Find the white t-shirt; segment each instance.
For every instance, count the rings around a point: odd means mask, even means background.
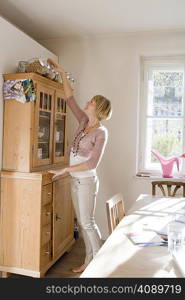
[[[76,177],[81,178],[94,176],[98,175],[96,173],[96,169],[89,169],[91,170],[76,172],[69,172],[72,177]],[[77,155],[74,156],[73,152],[71,150],[70,155],[70,166],[76,165],[84,162],[88,160],[88,158],[86,157],[81,156],[77,154]]]

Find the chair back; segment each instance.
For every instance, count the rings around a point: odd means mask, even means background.
[[[152,184],[152,195],[156,196],[156,188],[158,187],[161,191],[163,196],[175,197],[178,190],[182,187],[183,190],[182,195],[184,198],[185,196],[185,182],[167,181],[153,181]],[[165,188],[166,186],[166,190]]]
[[[112,198],[107,201],[106,202],[107,217],[108,221],[109,233],[111,234],[112,232],[119,223],[120,221],[125,215],[124,203],[122,194],[117,194],[112,197]]]

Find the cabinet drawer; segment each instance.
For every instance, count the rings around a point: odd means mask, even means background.
[[[51,235],[52,231],[51,224],[49,224],[44,226],[43,226],[41,230],[42,230],[41,245],[42,246],[46,244],[50,241],[51,241],[52,233]]]
[[[52,183],[52,178],[54,174],[53,174],[46,172],[42,174],[42,185],[46,185],[50,183]]]
[[[52,205],[50,204],[48,205],[46,205],[42,207],[42,219],[41,226],[48,225],[46,224],[51,224],[52,220]]]
[[[42,205],[45,205],[52,202],[52,184],[48,184],[42,187]]]
[[[40,258],[41,266],[44,266],[48,264],[52,259],[52,243],[50,242],[48,243],[42,247],[41,248]]]

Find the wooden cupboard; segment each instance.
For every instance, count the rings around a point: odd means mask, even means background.
[[[5,275],[8,273],[15,273],[35,277],[43,277],[47,270],[67,251],[71,248],[74,243],[74,215],[70,191],[70,175],[62,176],[55,180],[52,180],[52,175],[46,171],[49,169],[65,167],[68,162],[67,149],[67,109],[63,91],[61,84],[52,81],[35,74],[24,73],[3,75],[5,80],[9,80],[30,78],[33,79],[37,97],[35,102],[21,103],[13,99],[4,101],[4,125],[3,148],[3,167],[1,173],[1,198],[0,221],[0,270]]]
[[[32,79],[33,81],[36,93],[36,101],[28,102],[24,104],[13,99],[4,101],[4,123],[3,160],[3,169],[5,170],[27,172],[38,170],[43,166],[53,166],[59,163],[66,163],[68,158],[67,153],[67,108],[62,85],[39,75],[32,73],[20,73],[16,74],[8,74],[4,75],[4,80]]]

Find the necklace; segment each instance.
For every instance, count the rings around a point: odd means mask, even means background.
[[[77,155],[79,148],[80,141],[89,133],[92,129],[97,128],[100,126],[100,123],[98,123],[93,126],[87,128],[85,127],[81,130],[79,132],[75,137],[73,143],[72,147],[72,151],[74,156],[78,156]]]

